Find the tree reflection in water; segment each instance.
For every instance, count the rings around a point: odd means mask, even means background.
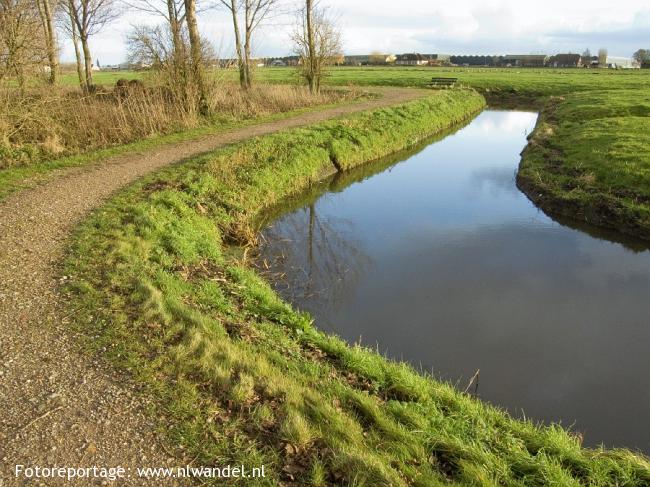
[[[317,300],[320,306],[334,305],[340,296],[355,283],[364,270],[370,263],[370,259],[359,250],[360,246],[349,236],[353,233],[346,231],[349,222],[339,220],[335,223],[319,217],[316,205],[313,203],[279,221],[262,233],[263,243],[259,262],[265,269],[284,269],[282,274],[269,274],[276,289],[284,298],[292,302],[299,302],[308,305],[310,301]]]

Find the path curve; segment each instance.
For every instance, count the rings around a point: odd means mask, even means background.
[[[80,340],[66,327],[71,317],[66,317],[58,290],[62,277],[57,274],[57,264],[61,261],[70,232],[90,211],[100,205],[117,190],[138,178],[166,165],[249,138],[317,122],[355,112],[392,105],[425,96],[427,91],[401,88],[383,88],[379,98],[302,114],[282,120],[254,125],[194,140],[164,146],[148,152],[117,156],[88,167],[67,170],[45,184],[12,195],[0,204],[0,485],[22,485],[24,481],[14,477],[14,465],[41,466],[98,466],[131,468],[134,475],[136,466],[171,466],[182,462],[169,455],[155,432],[155,424],[145,413],[148,401],[127,376],[113,369],[100,358],[90,356],[80,349]],[[143,479],[133,478],[122,485],[142,485]],[[47,480],[46,485],[63,484]]]

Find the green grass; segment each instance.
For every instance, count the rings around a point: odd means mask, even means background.
[[[650,240],[650,150],[648,135],[650,131],[650,92],[638,90],[619,90],[576,93],[550,100],[543,111],[540,121],[523,158],[518,177],[519,185],[543,208],[550,212],[572,217]]]
[[[330,69],[327,83],[337,85],[382,85],[423,87],[434,77],[456,77],[463,84],[487,93],[520,94],[535,97],[543,97],[551,95],[562,95],[570,92],[611,89],[650,89],[650,70],[566,69],[470,68],[391,67],[340,67]],[[269,82],[298,82],[293,68],[263,68],[256,72],[257,80]]]
[[[336,67],[330,69],[326,82],[331,85],[386,86],[424,87],[432,77],[456,77],[463,84],[487,93],[520,94],[539,97],[554,95],[562,95],[572,92],[596,90],[625,89],[650,89],[650,70],[571,69],[497,68],[441,68],[419,67]],[[294,68],[284,67],[258,68],[255,73],[255,79],[261,82],[276,83],[297,83],[301,81]],[[113,84],[119,78],[139,78],[147,75],[146,72],[125,72],[99,72],[94,75],[94,79],[97,84]],[[235,70],[213,70],[213,76],[235,80],[237,75]],[[62,83],[75,84],[76,75],[65,75]]]
[[[624,450],[583,449],[578,437],[557,426],[544,427],[522,421],[397,362],[317,331],[308,315],[299,313],[283,302],[248,264],[241,248],[227,243],[248,241],[255,231],[253,224],[264,210],[315,183],[335,165],[348,169],[407,146],[464,119],[483,108],[484,100],[473,91],[453,90],[399,106],[254,139],[164,170],[137,182],[97,211],[77,231],[65,271],[71,278],[71,310],[90,345],[123,367],[128,367],[158,400],[157,413],[171,442],[184,457],[198,465],[246,464],[249,468],[265,464],[267,475],[258,485],[277,485],[280,481],[302,485],[398,486],[471,485],[644,486],[650,482],[650,465],[645,458]]]

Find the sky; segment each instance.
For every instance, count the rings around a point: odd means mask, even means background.
[[[638,48],[650,48],[650,0],[547,0],[543,1],[509,0],[462,0],[444,1],[422,0],[320,0],[322,6],[326,6],[342,31],[345,54],[367,54],[374,51],[397,54],[407,52],[457,54],[481,54],[582,53],[587,47],[595,54],[599,48],[607,48],[610,55],[630,57]],[[91,39],[92,56],[104,65],[122,62],[126,59],[125,36],[133,24],[154,24],[159,21],[155,16],[126,11],[119,19]],[[283,0],[283,13],[271,18],[259,30],[254,41],[254,55],[262,57],[291,55],[292,49],[289,37],[300,0]],[[199,29],[215,46],[221,57],[233,57],[232,25],[225,11],[212,8],[202,12],[199,17]],[[73,54],[70,43],[62,38],[64,59],[73,60]],[[214,0],[198,0],[199,6],[219,3]]]

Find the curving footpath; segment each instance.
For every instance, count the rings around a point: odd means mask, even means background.
[[[79,340],[67,325],[73,317],[66,316],[63,298],[58,292],[59,286],[66,279],[56,269],[64,254],[68,237],[78,223],[117,190],[138,178],[161,167],[249,138],[317,122],[355,112],[393,105],[425,96],[428,91],[400,88],[384,88],[377,99],[302,114],[283,120],[255,125],[191,141],[165,146],[150,152],[118,156],[88,167],[66,170],[46,184],[14,194],[0,204],[0,485],[23,485],[26,479],[14,477],[15,466],[123,467],[131,472],[131,479],[119,485],[142,485],[144,479],[136,477],[136,467],[184,465],[187,461],[168,452],[156,433],[156,425],[146,414],[148,400],[126,376],[114,370],[100,358],[91,356],[80,348]],[[65,482],[43,479],[42,485],[59,485]],[[170,480],[167,485],[184,485]]]

